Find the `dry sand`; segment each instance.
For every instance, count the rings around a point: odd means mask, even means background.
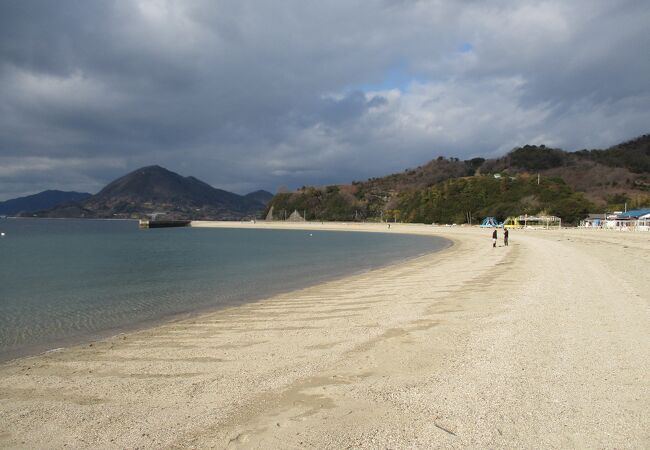
[[[511,246],[491,248],[490,230],[394,225],[389,232],[436,234],[451,239],[455,245],[443,251],[389,267],[281,295],[251,304],[40,356],[17,360],[0,366],[0,447],[15,448],[396,448],[650,448],[650,234],[576,230],[550,231],[511,231]],[[377,231],[388,231],[384,225],[260,224],[239,224],[243,227],[297,227]]]

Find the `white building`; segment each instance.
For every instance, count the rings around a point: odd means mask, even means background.
[[[623,212],[618,212],[608,215],[605,227],[624,231],[629,230],[633,230],[648,231],[648,227],[650,226],[650,209],[640,209],[638,210],[634,210]]]

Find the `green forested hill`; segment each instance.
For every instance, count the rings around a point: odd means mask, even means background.
[[[617,145],[604,150],[585,150],[576,152],[577,156],[586,158],[610,167],[623,167],[634,173],[641,174],[646,174],[650,173],[650,135],[645,135],[640,137]]]
[[[542,171],[562,167],[576,167],[586,163],[596,163],[607,167],[624,169],[634,174],[650,174],[650,135],[645,135],[635,139],[616,145],[604,150],[582,150],[575,152],[567,152],[560,149],[528,145],[517,148],[501,158],[484,163],[482,169],[486,169]]]
[[[562,217],[565,223],[576,223],[589,212],[622,209],[627,202],[628,208],[650,206],[650,136],[644,136],[604,150],[586,150],[570,152],[543,146],[526,146],[515,149],[503,157],[495,159],[476,158],[464,161],[439,157],[422,166],[399,173],[344,185],[317,187],[306,187],[292,193],[277,194],[268,206],[274,208],[274,217],[282,219],[296,209],[309,220],[397,220],[411,222],[463,223],[487,216],[495,216],[502,220],[511,215],[534,214],[544,211]]]
[[[409,192],[401,195],[395,213],[396,219],[408,222],[431,223],[464,223],[470,220],[475,222],[487,216],[495,216],[502,220],[509,216],[524,214],[532,215],[542,212],[562,217],[567,223],[575,223],[587,215],[595,206],[586,199],[582,193],[575,193],[561,178],[541,178],[538,185],[537,177],[523,175],[515,178],[505,177],[498,179],[491,177],[467,177],[448,180],[430,188]]]

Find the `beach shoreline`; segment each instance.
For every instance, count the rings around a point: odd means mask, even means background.
[[[643,276],[650,248],[646,235],[575,230],[511,231],[509,247],[491,248],[490,229],[420,225],[388,224],[250,223],[212,223],[191,226],[303,229],[428,234],[450,239],[455,245],[412,260],[238,306],[56,352],[0,364],[0,447],[142,447],[297,448],[386,447],[395,448],[539,446],[550,447],[643,447],[650,440],[647,372],[650,368],[648,320],[649,281]]]
[[[233,308],[247,304],[261,301],[274,296],[305,288],[378,269],[389,265],[400,264],[428,253],[440,250],[436,248],[430,251],[421,249],[417,253],[402,256],[389,261],[372,262],[372,265],[359,267],[352,269],[346,268],[345,272],[323,273],[299,282],[295,281],[286,286],[266,286],[264,291],[249,292],[229,301],[215,304],[195,306],[189,306],[185,309],[153,318],[148,318],[137,322],[96,330],[79,332],[71,336],[63,337],[56,337],[42,343],[35,343],[11,350],[0,349],[0,364],[9,362],[24,358],[37,356],[70,348],[87,345],[95,342],[160,326],[166,324],[187,320],[229,308]],[[214,224],[219,224],[218,228],[226,229],[244,229],[241,222],[228,221],[223,223],[203,222],[195,222],[195,228],[217,228]],[[274,227],[272,231],[302,231],[299,229],[291,229]],[[448,241],[440,246],[441,250],[452,243]],[[26,220],[44,220],[27,218]],[[340,231],[335,228],[331,232]],[[124,220],[122,219],[106,219],[110,220]],[[92,220],[104,220],[102,219],[88,219]],[[317,231],[330,231],[321,229]]]

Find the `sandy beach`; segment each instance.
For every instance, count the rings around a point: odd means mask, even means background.
[[[193,223],[192,226],[270,227],[427,234],[445,237],[454,242],[450,248],[402,263],[280,295],[253,303],[0,365],[0,447],[5,448],[477,448],[650,448],[650,234],[576,229],[511,231],[509,246],[492,247],[490,229],[394,224],[389,231],[385,224]]]

